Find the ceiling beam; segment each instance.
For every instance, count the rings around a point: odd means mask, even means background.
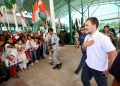
[[[91,17],[100,6],[99,4],[98,6],[90,16]]]
[[[92,3],[96,0],[92,0],[90,4],[88,6],[84,12],[85,13],[88,9],[90,6],[91,4],[92,6]]]

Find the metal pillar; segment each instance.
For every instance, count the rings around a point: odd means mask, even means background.
[[[49,0],[50,8],[51,17],[52,23],[52,28],[53,28],[55,33],[56,33],[55,20],[54,8],[54,4],[53,0]]]
[[[89,17],[89,7],[88,9],[88,19]]]
[[[120,6],[118,6],[118,16],[120,16]],[[119,29],[120,31],[120,19],[118,19]]]
[[[92,6],[92,3],[96,0],[91,1],[91,2],[84,12],[85,13],[88,9],[90,6],[91,4]],[[98,1],[98,3],[99,3],[99,2]]]
[[[2,31],[2,24],[0,24],[0,31]]]
[[[16,14],[16,4],[14,4],[14,7],[12,11],[13,13],[15,24],[15,28],[17,32],[18,30],[18,26]]]
[[[94,11],[90,16],[92,16],[100,6],[99,4],[96,9]]]
[[[7,22],[7,27],[8,29],[6,30],[10,30],[10,27],[8,19],[7,9],[5,7],[5,15]]]
[[[9,28],[9,29],[11,33],[11,25]]]
[[[71,6],[73,9],[81,14],[82,14],[78,9],[71,5]],[[88,18],[85,14],[84,17]]]
[[[92,0],[88,7],[87,7],[83,13],[84,14],[88,9],[88,19],[90,17],[89,13],[89,9],[92,4],[95,0]],[[82,1],[81,6],[82,6],[83,1],[81,0]],[[97,2],[99,3],[100,0]]]
[[[83,26],[84,22],[84,16],[83,5],[83,0],[81,0],[81,16],[82,14],[81,22],[81,26]]]
[[[73,44],[73,38],[72,29],[72,25],[71,12],[71,7],[70,6],[71,0],[69,0],[67,1],[68,5],[69,17],[69,22],[70,34],[70,43]]]
[[[71,5],[71,7],[81,14],[81,13],[78,9]]]

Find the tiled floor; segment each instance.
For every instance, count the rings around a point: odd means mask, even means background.
[[[19,79],[14,79],[12,78],[6,82],[3,82],[0,86],[83,86],[80,78],[81,73],[81,71],[79,75],[76,75],[73,73],[75,69],[79,63],[81,55],[80,49],[75,49],[73,45],[66,45],[60,48],[60,57],[63,64],[61,69],[60,70],[54,69],[56,70],[53,70],[51,65],[49,65],[48,61],[48,57],[47,57],[44,59],[39,60],[39,63],[34,63],[33,67],[32,67],[28,70],[23,72],[21,71],[18,72],[18,73],[20,77]],[[112,81],[112,77],[110,75],[108,78],[108,86],[111,86]],[[91,81],[91,86],[97,86],[93,78]]]

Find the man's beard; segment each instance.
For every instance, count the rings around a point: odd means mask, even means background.
[[[87,31],[88,34],[91,34],[93,32],[93,28],[89,28]]]

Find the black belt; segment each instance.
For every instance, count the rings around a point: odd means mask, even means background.
[[[54,43],[50,45],[52,45],[52,46],[56,44],[57,43]]]

